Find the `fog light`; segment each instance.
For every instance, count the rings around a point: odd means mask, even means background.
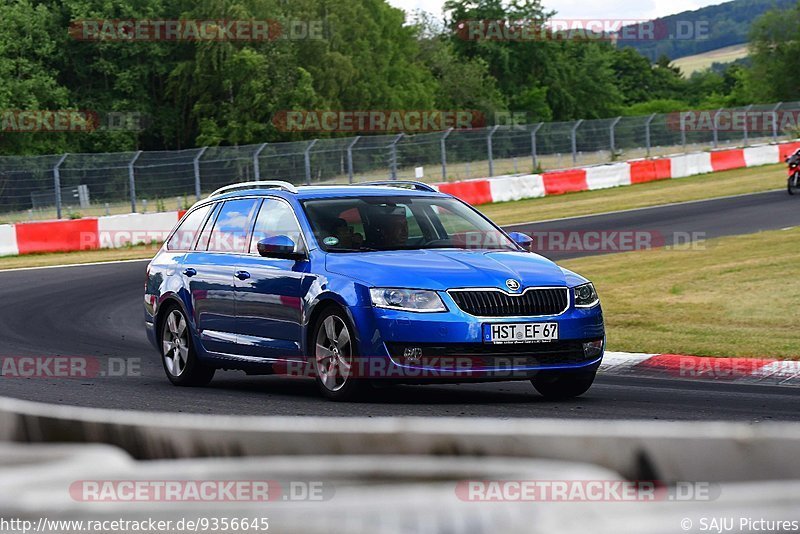
[[[405,363],[413,365],[419,365],[421,361],[422,353],[422,348],[416,347],[408,347],[404,349],[404,353],[403,355]]]
[[[594,341],[583,343],[583,348],[585,357],[590,358],[596,358],[602,355],[604,342],[603,340],[598,340]]]

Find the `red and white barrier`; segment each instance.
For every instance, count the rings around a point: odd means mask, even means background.
[[[457,197],[473,205],[513,201],[567,193],[624,186],[665,179],[679,178],[725,170],[779,163],[800,148],[800,141],[779,144],[678,155],[661,158],[626,162],[526,175],[510,175],[492,178],[437,184],[439,190]],[[124,215],[65,221],[32,222],[13,225],[0,225],[0,256],[35,253],[89,250],[101,248],[114,248],[162,241],[185,212],[176,211],[164,213]]]
[[[780,161],[780,150],[778,145],[766,145],[764,146],[750,147],[743,149],[744,160],[747,167],[752,167],[776,163]]]
[[[622,163],[590,167],[586,169],[586,181],[589,190],[593,190],[632,185],[630,163]]]
[[[735,169],[779,163],[800,148],[800,142],[790,142],[780,144],[675,155],[662,158],[633,160],[626,162],[548,172],[541,175],[518,175],[443,184],[438,184],[439,189],[474,205],[509,201],[631,185],[666,179],[674,179]]]
[[[671,162],[672,176],[673,179],[686,177],[710,173],[714,171],[710,153],[695,153],[675,156],[670,158]]]
[[[120,248],[126,246],[162,242],[174,227],[184,212],[172,212],[145,214],[135,214],[63,221],[51,221],[24,223],[12,225],[0,225],[0,256],[37,253],[64,252],[91,250],[102,248]]]
[[[179,212],[165,212],[165,213],[120,215],[100,218],[98,224],[97,244],[99,248],[120,248],[126,246],[146,244],[165,241],[169,233],[174,227],[179,219]]]
[[[546,195],[543,177],[540,175],[523,175],[519,176],[507,176],[490,180],[490,191],[493,202],[503,202],[542,197]]]
[[[0,225],[0,256],[17,255],[19,254],[16,237],[16,233],[13,225]]]

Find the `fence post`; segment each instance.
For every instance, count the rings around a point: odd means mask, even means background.
[[[577,164],[577,137],[576,139],[577,130],[584,121],[580,118],[575,124],[571,131],[571,142],[572,156],[573,164]]]
[[[615,141],[615,129],[618,124],[621,120],[622,117],[616,117],[613,121],[610,127],[610,140],[611,160],[614,161],[615,157],[616,150]]]
[[[390,146],[391,153],[390,160],[391,180],[397,180],[397,168],[398,164],[397,159],[397,145],[402,138],[404,137],[405,133],[400,133],[395,137]]]
[[[259,147],[254,154],[253,158],[254,174],[254,181],[259,181],[261,177],[260,169],[260,165],[259,158],[264,149],[267,147],[268,143],[262,143]]]
[[[454,129],[455,128],[451,127],[446,131],[444,132],[440,141],[441,162],[442,170],[442,180],[447,182],[447,170],[446,147],[446,141]]]
[[[353,152],[353,148],[356,144],[361,138],[361,136],[356,136],[348,145],[346,151],[347,151],[348,169],[348,173],[349,183],[352,184],[354,180],[354,171]]]
[[[783,102],[779,102],[772,110],[773,126],[773,142],[777,142],[778,138],[778,118],[777,113],[780,107],[782,106]]]
[[[646,157],[650,157],[651,153],[651,124],[657,115],[658,114],[654,113],[649,116],[645,122],[645,135],[646,153]]]
[[[135,163],[141,155],[143,151],[139,150],[134,156],[129,163],[128,167],[129,179],[130,196],[131,204],[131,213],[136,213],[136,195],[135,178],[134,165]]]
[[[720,113],[725,109],[721,107],[713,116],[713,147],[718,149],[719,139],[718,131],[719,127],[718,122],[718,117]]]
[[[532,129],[531,134],[531,152],[533,168],[534,174],[538,168],[538,159],[537,138],[537,134],[539,130],[540,130],[544,123],[540,122]]]
[[[749,137],[748,124],[747,124],[750,112],[753,107],[753,103],[745,108],[745,119],[743,122],[743,142],[745,147],[747,147],[749,143]]]
[[[311,172],[310,151],[315,145],[318,141],[318,139],[313,139],[315,140],[310,141],[306,148],[304,152],[305,172],[305,177],[306,185],[311,185]]]
[[[681,112],[680,117],[680,123],[681,141],[684,154],[687,149],[686,126],[686,112]]]
[[[488,163],[489,177],[493,177],[494,175],[493,146],[492,140],[495,133],[499,127],[499,125],[494,125],[490,130],[487,139]]]
[[[201,198],[201,187],[200,168],[199,164],[200,160],[205,153],[208,147],[203,147],[200,151],[195,157],[193,161],[194,174],[195,182],[195,195],[198,202]]]
[[[61,188],[60,171],[60,167],[68,156],[70,154],[64,154],[59,160],[54,167],[53,171],[54,179],[54,187],[57,219],[62,219],[62,201]]]

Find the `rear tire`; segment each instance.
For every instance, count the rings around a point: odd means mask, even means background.
[[[551,400],[563,400],[577,397],[585,393],[591,388],[596,376],[596,370],[589,372],[563,373],[557,373],[543,372],[532,379],[531,382],[536,390],[545,398]]]
[[[315,323],[312,335],[311,358],[317,384],[322,395],[331,400],[343,402],[355,400],[362,395],[367,385],[366,381],[354,376],[354,370],[357,370],[357,355],[354,331],[344,313],[337,308],[331,307],[321,315]]]
[[[189,323],[185,315],[180,308],[174,306],[167,310],[162,320],[160,330],[162,363],[168,378],[173,385],[185,387],[196,387],[208,385],[214,377],[215,369],[200,362],[193,346]]]

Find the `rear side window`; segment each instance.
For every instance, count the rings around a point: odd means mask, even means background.
[[[256,209],[259,203],[258,199],[229,200],[223,204],[211,233],[208,247],[208,251],[240,253],[247,250],[249,232]]]
[[[191,250],[200,230],[201,226],[205,220],[211,208],[211,205],[206,205],[191,212],[186,216],[167,244],[167,250]]]
[[[282,201],[271,199],[265,199],[259,212],[251,241],[250,252],[256,252],[258,242],[263,239],[271,237],[284,236],[288,237],[294,241],[295,245],[295,252],[299,252],[303,250],[301,230],[298,224],[293,210],[289,205]]]

